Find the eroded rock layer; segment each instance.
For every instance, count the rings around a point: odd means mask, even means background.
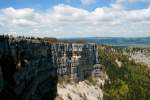
[[[73,79],[82,80],[91,75],[93,69],[93,65],[97,63],[97,48],[95,44],[75,43],[49,43],[49,40],[34,39],[18,38],[12,38],[4,36],[1,36],[0,39],[0,97],[9,100],[48,100],[46,99],[52,100],[55,98],[57,91],[57,78],[66,75]]]

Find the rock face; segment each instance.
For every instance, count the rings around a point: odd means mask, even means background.
[[[64,75],[68,75],[72,78],[79,78],[77,79],[82,80],[90,75],[92,71],[92,66],[97,63],[97,56],[96,51],[97,53],[96,45],[94,44],[79,44],[74,43],[70,44],[66,43],[68,44],[56,44],[52,45],[52,49],[53,59],[55,64],[53,65],[57,65],[58,71],[58,75],[60,76]]]
[[[133,59],[137,62],[143,63],[147,65],[150,70],[150,49],[148,48],[143,48],[139,49],[137,48],[133,48],[135,49],[131,49],[129,53],[129,55],[131,58],[132,59]]]
[[[37,39],[13,38],[2,36],[0,36],[0,91],[0,98],[4,98],[6,100],[48,100],[46,99],[52,100],[56,97],[57,89],[57,78],[66,75],[73,79],[83,80],[87,77],[91,75],[93,68],[92,66],[97,63],[97,48],[95,44],[69,43],[54,43],[50,44],[46,41],[42,41]]]
[[[44,45],[36,43],[20,43],[18,42],[16,43],[10,40],[6,37],[0,39],[1,46],[0,51],[0,64],[2,71],[3,84],[3,88],[0,93],[1,97],[1,98],[5,98],[5,100],[39,100],[43,99],[44,100],[50,98],[48,99],[53,99],[55,96],[57,92],[57,67],[53,64],[51,55],[53,55],[48,51],[51,47],[51,45]]]

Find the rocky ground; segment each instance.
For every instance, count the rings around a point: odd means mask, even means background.
[[[73,83],[62,84],[64,83],[60,84],[60,82],[57,87],[58,91],[58,95],[55,100],[102,100],[103,98],[103,93],[101,88],[104,84],[104,80],[98,79],[97,80],[95,85],[92,84],[87,80],[76,83],[72,82]]]

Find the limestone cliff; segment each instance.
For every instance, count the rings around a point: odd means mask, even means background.
[[[92,74],[93,67],[92,66],[97,63],[97,48],[95,44],[75,43],[61,43],[59,42],[55,43],[51,43],[47,40],[34,39],[18,38],[12,38],[5,36],[0,36],[0,91],[0,98],[4,98],[6,100],[48,100],[46,99],[52,100],[56,97],[57,89],[57,80],[58,78],[66,75],[70,77],[72,79],[83,80],[88,77]]]
[[[135,60],[135,62],[137,62],[142,63],[147,65],[150,70],[150,49],[148,48],[135,48],[127,50],[130,52],[128,53],[131,59]]]

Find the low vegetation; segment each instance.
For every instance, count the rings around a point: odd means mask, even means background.
[[[104,95],[104,100],[150,100],[150,73],[148,69],[147,70],[147,66],[139,63],[135,63],[133,60],[129,60],[129,58],[127,55],[123,55],[122,50],[113,49],[110,47],[100,47],[99,50],[99,58],[100,62],[104,67],[105,70],[108,75],[109,79],[105,84],[104,89],[103,87]],[[120,67],[117,65],[115,61],[117,59],[122,62],[122,66]]]

